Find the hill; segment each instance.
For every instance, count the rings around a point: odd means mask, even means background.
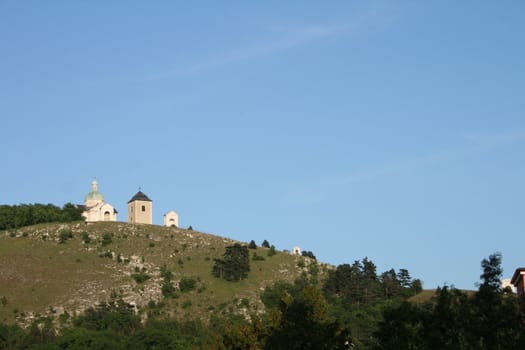
[[[214,259],[222,257],[225,247],[237,242],[231,239],[191,230],[151,225],[138,225],[116,222],[87,223],[78,222],[65,224],[46,224],[31,226],[12,231],[0,231],[0,297],[4,297],[0,310],[0,321],[27,324],[35,318],[49,316],[56,320],[66,320],[101,302],[118,297],[135,306],[138,312],[145,318],[148,312],[184,319],[197,318],[207,320],[211,315],[226,312],[233,312],[246,316],[253,313],[261,313],[264,307],[259,298],[260,292],[267,286],[279,280],[292,281],[308,268],[309,259],[281,252],[271,257],[267,256],[268,249],[259,247],[249,252],[266,258],[262,260],[250,260],[251,270],[247,279],[237,282],[230,282],[213,277],[211,273]],[[161,271],[170,271],[173,277],[171,282],[176,291],[171,297],[165,297],[161,289],[165,281]],[[321,273],[326,272],[328,265],[321,265]]]

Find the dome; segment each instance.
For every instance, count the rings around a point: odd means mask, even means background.
[[[99,201],[104,202],[104,196],[99,192],[98,191],[98,183],[95,178],[91,183],[92,191],[86,195],[85,199],[85,203],[87,203],[87,201]]]
[[[100,192],[96,191],[91,191],[93,192],[88,193],[85,198],[85,202],[90,201],[104,201],[104,197]]]

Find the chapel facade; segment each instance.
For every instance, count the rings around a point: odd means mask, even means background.
[[[164,214],[164,226],[169,227],[179,227],[179,218],[177,212],[176,212],[172,210]]]
[[[86,196],[84,200],[84,211],[82,215],[85,219],[86,222],[111,221],[117,221],[117,216],[118,212],[113,206],[105,202],[105,198],[98,190],[98,183],[95,178],[91,184],[92,190]]]

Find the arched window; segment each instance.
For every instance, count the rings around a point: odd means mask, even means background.
[[[108,211],[104,212],[104,221],[110,221],[110,213],[111,212]]]

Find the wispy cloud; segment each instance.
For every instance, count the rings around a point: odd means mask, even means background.
[[[154,80],[171,78],[186,74],[191,74],[234,63],[287,50],[307,43],[308,42],[336,35],[342,33],[342,27],[316,26],[315,27],[293,28],[282,29],[275,39],[235,49],[229,52],[221,53],[203,60],[197,63],[182,67],[169,70],[150,76],[149,79]]]
[[[331,196],[354,186],[369,182],[380,181],[390,177],[413,172],[432,166],[447,164],[481,154],[499,147],[507,147],[525,141],[525,130],[519,130],[508,132],[497,133],[479,132],[469,132],[460,134],[466,143],[444,150],[382,164],[355,172],[345,176],[334,178],[327,178],[308,183],[304,183],[290,189],[285,196],[285,202],[308,204],[320,202]]]
[[[521,130],[514,131],[495,133],[468,132],[463,134],[464,139],[469,142],[481,146],[496,146],[503,145],[516,142],[518,141],[525,140],[525,131]]]
[[[381,181],[382,179],[410,172],[437,164],[466,156],[471,151],[450,149],[438,152],[431,153],[416,157],[398,160],[382,164],[348,174],[348,175],[335,178],[327,178],[305,184],[301,184],[290,189],[285,196],[285,201],[304,204],[308,204],[320,202],[333,195],[354,186],[369,182],[377,181]]]
[[[200,72],[218,67],[284,51],[312,42],[344,35],[354,34],[362,30],[370,24],[381,21],[377,19],[378,15],[377,11],[370,10],[357,15],[346,23],[302,26],[276,26],[268,28],[268,33],[275,37],[264,42],[258,42],[226,52],[220,53],[210,57],[204,58],[200,61],[196,63],[178,67],[154,74],[147,78],[153,80],[170,79],[178,76]],[[389,22],[383,18],[383,22]]]

